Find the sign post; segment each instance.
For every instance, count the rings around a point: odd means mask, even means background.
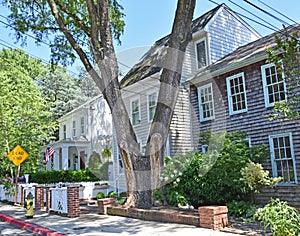
[[[17,204],[18,188],[18,180],[19,176],[20,168],[21,163],[25,161],[29,155],[20,145],[18,145],[6,156],[17,166],[16,175],[16,183],[15,200],[15,204]]]

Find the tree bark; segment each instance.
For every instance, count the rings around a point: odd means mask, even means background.
[[[159,178],[164,161],[165,146],[169,128],[173,114],[181,78],[181,73],[185,49],[191,38],[191,23],[195,6],[195,0],[178,0],[176,14],[171,35],[170,34],[169,47],[167,53],[167,57],[161,77],[161,82],[156,111],[150,131],[146,149],[146,156],[140,156],[136,136],[132,126],[123,100],[121,94],[118,78],[118,64],[113,44],[109,13],[110,0],[98,0],[96,1],[86,0],[87,7],[90,17],[89,21],[91,25],[89,30],[84,27],[84,31],[90,39],[89,42],[94,59],[100,72],[92,64],[88,57],[72,35],[71,32],[64,23],[55,0],[47,0],[53,15],[62,32],[79,56],[88,73],[89,73],[102,93],[110,108],[112,115],[118,145],[124,161],[128,192],[128,196],[127,206],[133,206],[143,208],[149,208],[152,204],[152,190],[160,187]],[[79,24],[79,20],[75,21]]]
[[[153,121],[151,125],[148,141],[147,149],[147,153],[149,153],[151,160],[152,178],[152,189],[160,189],[160,178],[163,166],[166,147],[166,141],[168,137],[169,130],[175,107],[178,95],[181,78],[181,75],[184,57],[187,45],[191,40],[191,25],[195,4],[195,0],[178,0],[178,2],[175,19],[169,41],[166,58],[160,80],[160,87],[157,106]]]

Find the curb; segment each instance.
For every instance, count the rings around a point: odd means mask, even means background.
[[[35,224],[31,223],[21,220],[2,214],[0,214],[0,220],[7,222],[27,231],[34,232],[38,233],[43,236],[63,236],[66,234],[62,234],[54,231],[47,228],[42,227]]]

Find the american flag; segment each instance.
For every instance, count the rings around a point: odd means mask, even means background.
[[[47,164],[49,160],[54,153],[56,151],[50,147],[47,147],[45,154],[45,161]]]

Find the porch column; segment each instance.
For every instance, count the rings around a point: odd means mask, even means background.
[[[46,170],[51,170],[51,160],[49,160],[46,165]]]
[[[62,147],[62,170],[68,170],[68,162],[69,156],[68,147]]]
[[[53,155],[54,165],[54,170],[59,170],[59,161],[60,163],[59,156],[59,149],[55,149],[54,156]]]

